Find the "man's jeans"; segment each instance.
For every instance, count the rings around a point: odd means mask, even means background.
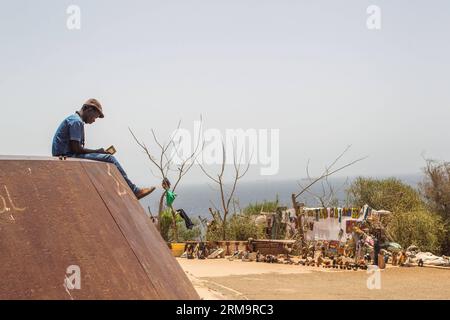
[[[71,157],[86,159],[103,162],[106,162],[114,164],[118,169],[133,192],[136,193],[139,191],[139,188],[129,180],[126,173],[117,160],[113,155],[107,154],[93,153],[89,153],[91,154],[76,154]]]

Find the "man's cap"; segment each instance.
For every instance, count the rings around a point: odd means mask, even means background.
[[[86,101],[83,106],[90,106],[96,108],[97,110],[100,114],[100,118],[104,118],[104,116],[103,112],[102,107],[99,101],[93,98],[91,98]]]

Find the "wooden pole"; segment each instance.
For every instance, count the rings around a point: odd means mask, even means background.
[[[297,219],[296,226],[299,231],[301,242],[301,244],[302,248],[303,248],[305,244],[305,240],[304,229],[302,219],[303,214],[301,208],[296,200],[296,195],[294,194],[293,193],[291,197],[292,199],[293,207],[295,210],[296,215]]]

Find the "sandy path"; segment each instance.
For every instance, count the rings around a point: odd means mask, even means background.
[[[339,271],[328,269],[290,265],[235,261],[229,261],[225,259],[205,260],[196,260],[178,259],[179,263],[193,282],[201,297],[208,299],[346,299],[450,299],[450,270],[446,270],[426,268],[404,268],[392,267],[381,271],[381,288],[377,290],[368,290],[367,281],[370,275],[365,271]]]

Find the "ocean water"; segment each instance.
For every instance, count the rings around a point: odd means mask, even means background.
[[[292,207],[291,194],[301,190],[296,180],[278,180],[273,181],[269,180],[261,180],[248,182],[242,181],[238,184],[235,196],[238,204],[236,208],[244,208],[248,205],[256,202],[260,203],[266,200],[275,200],[277,195],[282,206]],[[198,216],[210,218],[210,214],[208,208],[216,206],[220,208],[220,197],[218,189],[216,185],[209,183],[195,185],[180,185],[176,192],[177,196],[174,206],[176,208],[182,208],[187,212],[190,217],[198,217]],[[354,178],[330,178],[329,183],[335,191],[336,198],[340,201],[340,205],[345,205],[346,197],[346,190]],[[162,191],[159,189],[149,196],[141,200],[141,203],[148,212],[148,206],[154,215],[158,209],[158,202]],[[400,175],[395,177],[416,188],[423,177],[421,174],[413,174],[409,175]],[[313,195],[309,193],[305,193],[298,200],[310,207],[321,206]],[[319,183],[311,188],[312,192],[319,195],[323,193],[321,184]],[[300,181],[301,184],[305,185],[307,181]],[[379,176],[378,178],[387,178]]]

